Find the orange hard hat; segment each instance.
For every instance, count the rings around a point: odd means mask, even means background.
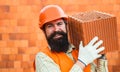
[[[39,17],[39,25],[41,29],[43,25],[48,22],[61,18],[63,18],[67,19],[68,16],[64,13],[63,9],[57,5],[50,5],[46,6],[42,9],[41,9]]]

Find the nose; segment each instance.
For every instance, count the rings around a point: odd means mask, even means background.
[[[55,25],[54,27],[54,31],[59,31],[60,30],[59,26]]]

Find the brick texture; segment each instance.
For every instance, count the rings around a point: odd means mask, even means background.
[[[39,29],[38,24],[39,12],[42,7],[49,4],[57,4],[61,6],[69,16],[75,13],[93,10],[96,10],[106,12],[114,15],[117,17],[118,33],[119,46],[120,44],[120,1],[118,0],[90,0],[92,1],[86,0],[45,0],[0,0],[0,72],[35,72],[34,67],[34,60],[36,53],[38,53],[40,49],[45,47],[47,45],[43,32]],[[107,53],[107,57],[109,61],[108,60],[109,68],[110,72],[120,72],[120,61],[119,63],[120,53],[120,47],[119,50],[113,52]]]

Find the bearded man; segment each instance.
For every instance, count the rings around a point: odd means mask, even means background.
[[[48,5],[41,9],[40,14],[40,23],[39,25],[40,27],[43,31],[45,35],[49,46],[45,48],[40,50],[40,51],[36,56],[35,62],[36,66],[36,72],[90,72],[90,63],[94,62],[93,61],[101,56],[100,52],[104,50],[104,47],[100,47],[100,45],[104,42],[101,40],[97,41],[98,39],[98,37],[94,37],[88,44],[89,45],[83,46],[82,41],[81,41],[79,46],[79,50],[78,50],[70,43],[68,39],[68,35],[67,24],[68,24],[67,20],[68,16],[64,13],[63,9],[57,5]],[[98,48],[99,47],[101,48]]]

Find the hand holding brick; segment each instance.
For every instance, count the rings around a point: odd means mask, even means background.
[[[96,59],[100,57],[102,55],[100,54],[99,53],[104,50],[104,47],[97,48],[104,42],[101,40],[97,42],[96,42],[98,39],[98,37],[94,37],[89,43],[89,44],[83,47],[82,40],[79,46],[79,51],[78,60],[82,62],[86,65],[87,65],[92,62]]]

